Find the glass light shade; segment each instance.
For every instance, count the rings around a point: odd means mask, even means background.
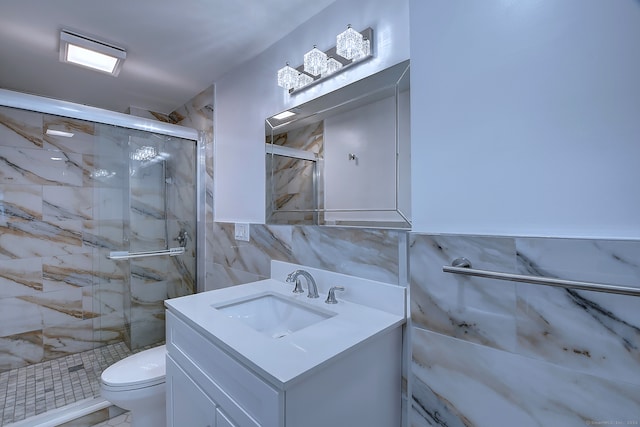
[[[313,75],[318,76],[326,71],[327,63],[327,55],[323,52],[318,49],[315,45],[312,50],[308,52],[304,55],[304,71]]]
[[[370,46],[370,42],[367,38],[363,38],[363,39],[360,51],[353,59],[353,61],[357,61],[365,58],[370,55],[371,51]]]
[[[292,89],[292,88],[296,87],[299,72],[293,68],[292,69],[287,62],[286,66],[278,70],[277,77],[278,85],[288,90]]]
[[[363,38],[361,55],[363,58],[369,56],[371,53],[371,45],[369,39],[365,38]]]
[[[321,75],[324,77],[329,75],[332,74],[338,70],[343,66],[341,62],[332,57],[330,57],[326,60],[327,64],[326,71]]]
[[[299,73],[297,77],[296,84],[293,88],[298,89],[307,85],[314,81],[314,79],[310,76],[304,73]]]
[[[336,39],[337,40],[336,49],[337,54],[347,59],[352,59],[361,54],[363,38],[362,34],[352,29],[350,25],[349,25],[346,30],[338,35]]]

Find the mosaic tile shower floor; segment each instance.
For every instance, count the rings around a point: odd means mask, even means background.
[[[14,369],[0,373],[0,427],[85,399],[99,396],[99,380],[102,369],[132,354],[123,342],[24,367]]]

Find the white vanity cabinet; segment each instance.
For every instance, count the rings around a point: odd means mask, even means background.
[[[216,415],[217,405],[209,397],[176,363],[171,357],[168,356],[166,366],[166,381],[168,401],[168,417],[169,425],[178,426],[182,425],[187,426],[201,426],[212,427],[216,425]]]
[[[168,426],[235,427],[241,426],[232,421],[214,401],[209,396],[202,388],[197,385],[194,381],[185,371],[181,369],[171,357],[167,357],[167,362],[166,381],[167,386],[168,408]],[[251,425],[257,425],[252,422]]]
[[[180,427],[187,426],[235,426],[239,427],[280,426],[279,422],[281,405],[279,392],[263,381],[186,322],[168,310],[167,315],[167,410],[168,426]],[[196,412],[208,413],[211,424],[188,422]],[[189,407],[203,404],[208,408],[192,411]],[[190,411],[190,415],[181,415]],[[204,420],[208,418],[196,415]]]
[[[401,325],[397,325],[355,345],[308,371],[300,374],[284,383],[228,348],[216,338],[173,305],[167,304],[167,412],[168,426],[247,427],[351,427],[355,426],[382,427],[399,426],[401,417]],[[294,363],[287,360],[279,360],[281,364]],[[336,337],[341,334],[341,330],[335,330]]]

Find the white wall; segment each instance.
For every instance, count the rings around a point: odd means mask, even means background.
[[[414,231],[441,233],[628,238],[640,239],[640,2],[636,0],[573,0],[551,1],[529,0],[510,1],[500,0],[411,0],[412,195]]]
[[[264,119],[289,107],[299,104],[409,58],[408,0],[395,1],[381,0],[339,0],[330,6],[257,57],[215,82],[214,185],[214,219],[221,222],[242,222],[263,223],[265,214],[265,188]],[[276,84],[276,73],[288,60],[293,67],[301,64],[303,55],[316,44],[323,50],[335,45],[335,36],[346,28],[349,23],[358,31],[371,26],[374,31],[375,58],[340,74],[297,95],[291,96]]]

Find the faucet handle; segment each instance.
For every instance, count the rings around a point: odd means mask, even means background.
[[[296,275],[297,271],[297,270],[294,271],[288,274],[286,278],[286,282],[290,283],[294,281],[294,276]]]
[[[344,291],[345,289],[344,287],[340,286],[334,286],[329,289],[327,298],[324,303],[331,304],[337,304],[338,302],[335,297],[335,291]]]

